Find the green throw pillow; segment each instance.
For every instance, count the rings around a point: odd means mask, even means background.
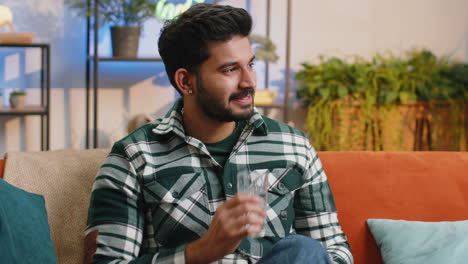
[[[8,183],[0,178],[0,249],[1,263],[56,263],[56,258],[54,249],[50,234],[50,230],[45,205],[45,201],[42,196],[24,191]]]
[[[427,222],[396,220],[372,219],[368,219],[367,223],[374,238],[380,248],[381,254],[385,264],[455,264],[468,263],[468,221],[442,222]]]

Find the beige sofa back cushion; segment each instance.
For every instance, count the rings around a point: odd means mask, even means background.
[[[93,150],[64,150],[41,152],[15,152],[7,153],[5,168],[4,179],[10,183],[24,190],[42,195],[45,199],[51,233],[52,238],[59,263],[73,264],[82,263],[84,234],[91,190],[97,171],[109,152],[109,149],[95,149]]]

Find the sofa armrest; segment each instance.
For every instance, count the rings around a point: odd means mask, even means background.
[[[4,180],[21,189],[44,196],[52,238],[59,263],[81,263],[83,259],[84,231],[86,227],[86,221],[91,191],[94,179],[100,166],[109,152],[109,149],[74,150],[73,149],[39,152],[8,152],[5,159]]]

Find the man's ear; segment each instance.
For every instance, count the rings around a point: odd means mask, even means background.
[[[175,73],[175,81],[181,93],[185,96],[189,96],[193,95],[196,92],[195,85],[194,75],[184,68],[179,68]]]

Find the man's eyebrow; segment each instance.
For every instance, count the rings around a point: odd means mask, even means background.
[[[220,70],[227,67],[233,66],[239,64],[239,62],[237,61],[233,61],[231,62],[227,62],[218,67],[218,70]],[[252,63],[255,59],[255,55],[253,55],[249,62],[250,63]]]

